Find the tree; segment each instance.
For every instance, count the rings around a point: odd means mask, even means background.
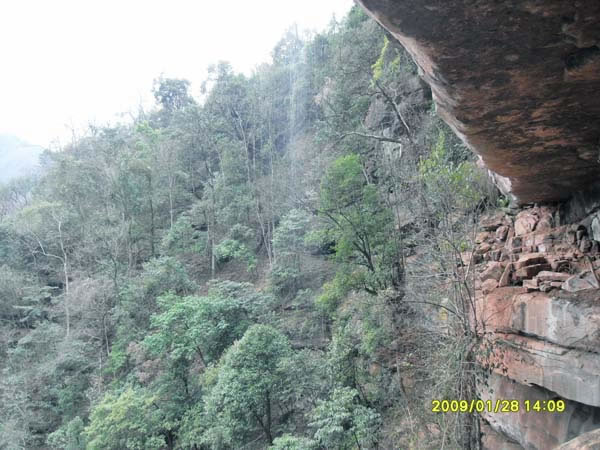
[[[195,289],[196,285],[189,277],[184,266],[176,259],[172,257],[162,257],[148,261],[143,267],[143,271],[126,285],[120,293],[120,301],[113,311],[114,319],[117,323],[116,336],[112,343],[110,358],[111,371],[118,373],[128,368],[128,359],[127,348],[129,343],[141,340],[147,333],[151,323],[151,316],[158,311],[157,298],[170,292],[180,295],[185,295],[190,293]]]
[[[84,424],[82,419],[78,416],[48,436],[47,443],[54,448],[61,448],[67,450],[85,450],[85,439],[83,435],[84,429]]]
[[[18,220],[26,231],[24,238],[30,242],[28,246],[35,257],[39,255],[47,261],[52,268],[52,261],[58,262],[59,266],[58,272],[62,278],[63,298],[65,317],[66,337],[70,337],[71,321],[71,302],[69,289],[71,278],[71,264],[70,257],[72,253],[75,239],[74,233],[69,234],[67,229],[70,215],[64,205],[57,203],[47,203],[43,202],[27,208],[22,211]],[[51,227],[46,227],[47,223]]]
[[[312,421],[309,425],[315,429],[314,438],[323,448],[352,449],[376,448],[378,439],[377,432],[380,425],[380,415],[373,410],[362,405],[358,401],[358,393],[350,388],[339,388],[334,390],[330,398],[319,402],[311,415]]]
[[[87,440],[87,448],[91,450],[119,450],[123,449],[140,450],[160,449],[165,448],[166,443],[164,435],[167,431],[163,425],[163,415],[157,402],[157,398],[143,389],[129,388],[119,394],[107,393],[101,401],[92,411],[89,424],[85,429],[84,433]]]
[[[172,113],[194,103],[194,102],[188,92],[190,83],[186,79],[166,78],[162,77],[154,80],[153,93],[156,100],[168,113]]]
[[[380,200],[376,186],[369,179],[356,153],[336,159],[326,173],[321,185],[320,212],[330,221],[331,227],[328,232],[335,243],[336,258],[342,263],[350,266],[345,278],[351,288],[363,289],[373,294],[400,282],[399,278],[394,272],[394,267],[403,264],[401,251],[394,239],[393,217]]]
[[[193,296],[179,297],[173,294],[169,294],[159,297],[157,302],[161,310],[159,314],[152,316],[151,325],[156,331],[145,339],[145,344],[152,353],[165,356],[170,360],[175,361],[180,360],[191,361],[198,357],[205,367],[218,359],[223,351],[236,340],[241,338],[250,323],[248,312],[241,300],[237,298],[220,296],[213,291],[208,296],[200,297]]]
[[[286,214],[282,219],[273,236],[273,246],[276,257],[275,264],[271,273],[271,283],[279,294],[295,293],[299,286],[300,276],[303,271],[301,255],[306,252],[305,237],[310,230],[310,216],[304,211],[293,209]]]
[[[217,381],[206,398],[206,413],[213,421],[206,433],[208,440],[214,440],[214,433],[218,430],[230,444],[239,443],[242,436],[252,435],[257,429],[261,431],[265,439],[269,444],[273,443],[275,427],[284,409],[283,400],[288,381],[286,372],[281,369],[281,362],[291,354],[290,344],[282,334],[269,326],[255,325],[248,329],[243,338],[229,349],[225,354],[220,365]]]

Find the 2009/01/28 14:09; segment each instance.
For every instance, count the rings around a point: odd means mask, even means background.
[[[560,399],[556,400],[506,400],[497,399],[496,401],[490,400],[473,399],[471,400],[432,400],[432,412],[445,413],[451,412],[470,413],[476,412],[480,413],[486,411],[492,413],[507,413],[530,412],[564,412],[566,408],[566,404],[564,400]]]

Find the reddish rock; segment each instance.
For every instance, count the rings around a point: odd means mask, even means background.
[[[527,289],[528,291],[535,290],[539,290],[538,280],[536,279],[528,279],[523,281],[523,287]]]
[[[528,211],[523,211],[517,215],[514,226],[516,236],[521,236],[532,232],[535,228],[539,219],[533,214]]]
[[[479,278],[483,282],[489,279],[492,279],[496,281],[500,280],[504,270],[504,264],[500,262],[489,262],[486,268],[481,274]]]
[[[461,260],[464,266],[468,266],[472,264],[474,265],[478,264],[483,260],[482,255],[472,252],[463,252],[459,255],[461,256]]]
[[[507,264],[501,277],[498,283],[499,287],[504,287],[509,285],[510,281],[510,275],[512,268],[512,263],[508,263],[510,264]]]
[[[526,289],[522,287],[498,287],[490,295],[476,299],[475,308],[479,327],[489,331],[500,331],[524,334],[550,342],[563,347],[578,349],[584,351],[597,351],[600,345],[600,291],[589,292],[585,301],[573,296],[559,292],[546,294],[539,292],[526,293]]]
[[[485,242],[479,245],[476,250],[476,254],[481,255],[487,254],[491,249],[492,247],[489,243],[485,243]]]
[[[548,271],[542,271],[537,274],[536,278],[540,281],[550,281],[548,282],[556,281],[563,282],[567,280],[571,275],[567,274],[568,273],[563,273]]]
[[[502,226],[497,229],[495,233],[495,237],[497,242],[502,242],[506,240],[508,234],[509,228],[508,226]]]
[[[498,212],[496,213],[488,214],[484,216],[479,220],[480,228],[485,231],[494,231],[506,224],[506,218],[503,212]]]
[[[528,266],[547,263],[546,255],[539,253],[528,253],[520,255],[518,260],[515,264],[515,268],[519,269],[523,267]]]
[[[495,289],[498,287],[498,282],[492,278],[486,280],[482,283],[481,288],[483,294],[486,295],[490,293]]]
[[[484,450],[523,450],[523,447],[516,442],[510,439],[502,433],[496,431],[489,425],[485,421],[481,421],[480,429],[481,431],[481,445]]]
[[[538,222],[536,226],[536,230],[539,231],[544,231],[552,229],[553,223],[552,217],[548,215],[544,215],[546,216],[541,217]]]
[[[536,276],[539,272],[544,271],[550,270],[551,268],[550,264],[536,264],[530,266],[522,267],[516,271],[514,275],[516,280],[521,280],[530,279]]]
[[[491,234],[487,232],[480,232],[479,234],[478,232],[475,238],[475,243],[479,244],[482,243],[487,242],[490,238]]]

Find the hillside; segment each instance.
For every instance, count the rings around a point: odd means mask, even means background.
[[[225,62],[213,67],[205,84],[210,88],[200,103],[191,96],[187,80],[160,78],[155,83],[156,110],[138,115],[132,124],[100,128],[44,159],[43,175],[19,203],[6,194],[0,231],[0,363],[3,375],[0,387],[0,446],[8,448],[170,449],[175,448],[407,448],[427,434],[433,447],[461,443],[472,419],[432,414],[430,400],[473,384],[475,371],[460,362],[471,356],[465,308],[455,301],[470,286],[454,276],[447,263],[459,257],[455,250],[470,245],[472,223],[482,210],[496,203],[496,193],[473,163],[473,156],[435,115],[430,90],[419,78],[410,57],[356,6],[342,21],[315,35],[286,34],[272,52],[272,63],[260,66],[250,77],[237,73]],[[452,317],[441,320],[440,310],[452,310]],[[449,324],[461,331],[451,338],[447,331]],[[422,278],[429,271],[440,276]]]

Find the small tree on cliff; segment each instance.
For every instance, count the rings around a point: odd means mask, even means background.
[[[399,283],[396,269],[401,262],[401,253],[393,238],[394,220],[391,211],[382,203],[377,190],[377,186],[370,181],[357,154],[351,154],[335,160],[323,179],[320,198],[320,212],[330,221],[329,238],[335,242],[336,259],[343,265],[336,279],[344,278],[345,289],[361,289],[373,294]],[[330,284],[330,290],[336,287]]]

